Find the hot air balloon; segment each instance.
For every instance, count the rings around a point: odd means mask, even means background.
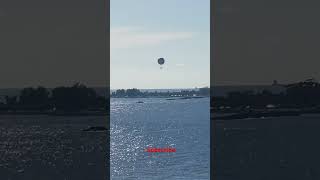
[[[158,61],[159,66],[160,64],[160,69],[164,68],[162,66],[165,62],[164,58],[159,58]]]

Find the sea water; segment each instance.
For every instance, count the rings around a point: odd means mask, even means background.
[[[111,132],[111,179],[209,179],[210,174],[210,108],[210,98],[166,100],[165,98],[111,98],[111,112],[110,116]],[[154,153],[144,152],[147,147],[163,148],[168,147],[175,148],[177,152],[167,153]],[[144,103],[136,103],[140,101]]]

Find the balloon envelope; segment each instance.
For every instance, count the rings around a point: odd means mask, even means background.
[[[159,58],[158,60],[158,64],[163,65],[165,62],[164,58]]]

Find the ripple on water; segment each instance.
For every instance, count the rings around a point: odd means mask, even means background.
[[[142,99],[146,103],[138,104],[134,103],[140,99],[120,99],[111,101],[111,174],[113,178],[127,179],[132,178],[149,179],[147,178],[160,179],[172,178],[191,179],[209,179],[209,173],[210,145],[209,138],[210,134],[209,123],[209,99],[202,99],[174,101],[167,101],[159,99]],[[177,153],[148,153],[143,151],[148,147],[173,147],[177,149]]]

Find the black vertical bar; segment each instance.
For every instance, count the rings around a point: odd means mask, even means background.
[[[106,158],[107,168],[107,179],[110,179],[110,0],[105,0],[105,6],[106,10],[105,11],[106,23],[105,30],[106,34],[105,38],[106,48],[106,62],[107,60],[106,66],[107,64],[106,71],[107,69],[106,76],[106,80],[107,80],[106,84],[107,90],[106,94],[108,107],[107,111],[109,115],[107,117],[107,130],[108,128],[107,135],[107,142],[106,146],[107,150]]]
[[[215,130],[216,124],[214,120],[212,118],[213,115],[211,111],[213,103],[213,90],[214,92],[213,86],[214,82],[213,81],[213,71],[212,73],[213,68],[215,53],[214,39],[215,33],[214,18],[215,20],[215,0],[211,0],[213,1],[210,1],[210,98],[211,96],[210,101],[210,179],[214,179],[216,169],[215,152],[216,145],[215,142],[216,132]]]

